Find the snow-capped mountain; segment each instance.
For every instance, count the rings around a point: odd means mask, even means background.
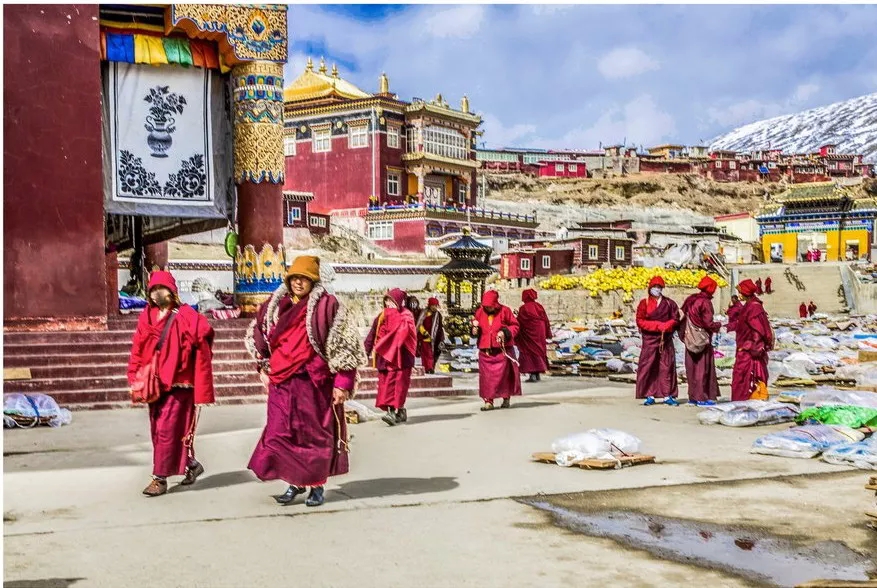
[[[837,152],[847,154],[863,154],[866,161],[877,162],[877,92],[845,101],[811,109],[800,113],[781,116],[745,125],[715,139],[711,143],[711,149],[724,149],[742,151],[765,149],[782,149],[786,153],[810,153],[818,150],[820,146],[831,143],[837,145]]]

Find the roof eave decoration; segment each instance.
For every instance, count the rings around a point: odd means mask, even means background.
[[[466,121],[477,126],[482,123],[482,118],[476,114],[466,113],[442,106],[431,104],[421,101],[416,101],[405,107],[406,112],[413,113],[424,111],[434,115],[443,116]]]
[[[192,38],[207,39],[217,42],[225,64],[232,66],[254,61],[266,61],[278,63],[286,63],[288,56],[287,21],[287,5],[275,4],[243,5],[171,4],[165,12],[165,33],[169,34],[175,30],[182,31]]]

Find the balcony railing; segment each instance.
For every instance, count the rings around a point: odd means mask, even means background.
[[[368,209],[368,213],[373,213],[397,211],[409,211],[422,210],[428,213],[434,213],[476,220],[496,220],[532,224],[537,223],[537,215],[526,215],[473,207],[428,204],[420,202],[414,202],[407,204],[397,204],[371,205]]]

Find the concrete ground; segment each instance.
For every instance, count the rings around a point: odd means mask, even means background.
[[[556,525],[552,516],[517,499],[529,496],[580,512],[622,510],[738,527],[789,539],[804,547],[832,539],[861,554],[877,554],[877,533],[865,524],[863,512],[875,507],[864,487],[869,474],[816,461],[753,455],[748,452],[754,438],[785,426],[739,429],[698,425],[695,408],[640,407],[630,386],[556,377],[526,388],[511,410],[480,413],[477,398],[434,399],[411,402],[409,424],[391,429],[379,421],[351,426],[351,473],[329,481],[326,504],[318,509],[277,506],[269,495],[283,491],[283,483],[259,483],[245,467],[265,421],[263,405],[204,408],[199,431],[198,454],[208,471],[194,487],[151,500],[139,495],[149,478],[151,454],[145,410],[76,413],[69,428],[4,431],[4,526],[5,586],[15,588],[147,586],[214,587],[307,585],[339,587],[450,586],[588,586],[604,580],[615,586],[754,585],[754,579],[699,559],[669,559],[604,538],[587,536]],[[531,452],[549,450],[553,438],[594,427],[620,428],[641,438],[660,463],[612,471],[587,471],[531,462]]]

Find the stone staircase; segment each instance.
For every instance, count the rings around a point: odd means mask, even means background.
[[[837,294],[842,285],[840,264],[824,262],[820,263],[784,265],[777,264],[739,267],[739,280],[761,278],[763,282],[769,275],[772,279],[773,294],[762,296],[766,310],[770,316],[778,318],[789,318],[798,317],[798,308],[802,301],[809,304],[811,300],[818,306],[818,312],[832,315],[839,314],[846,308],[845,300]],[[798,283],[805,289],[799,290]]]
[[[73,409],[103,409],[131,407],[126,373],[131,341],[137,318],[110,319],[107,331],[28,332],[8,332],[4,334],[4,368],[29,368],[31,379],[4,381],[4,392],[37,392],[51,395],[61,406]],[[210,321],[215,330],[213,362],[217,404],[237,404],[265,402],[266,392],[243,345],[243,338],[250,319],[224,321]],[[408,397],[432,397],[477,394],[475,390],[453,388],[453,377],[443,374],[424,374],[421,368],[415,368]],[[361,379],[357,395],[358,400],[376,398],[377,372],[369,367],[360,372]]]

